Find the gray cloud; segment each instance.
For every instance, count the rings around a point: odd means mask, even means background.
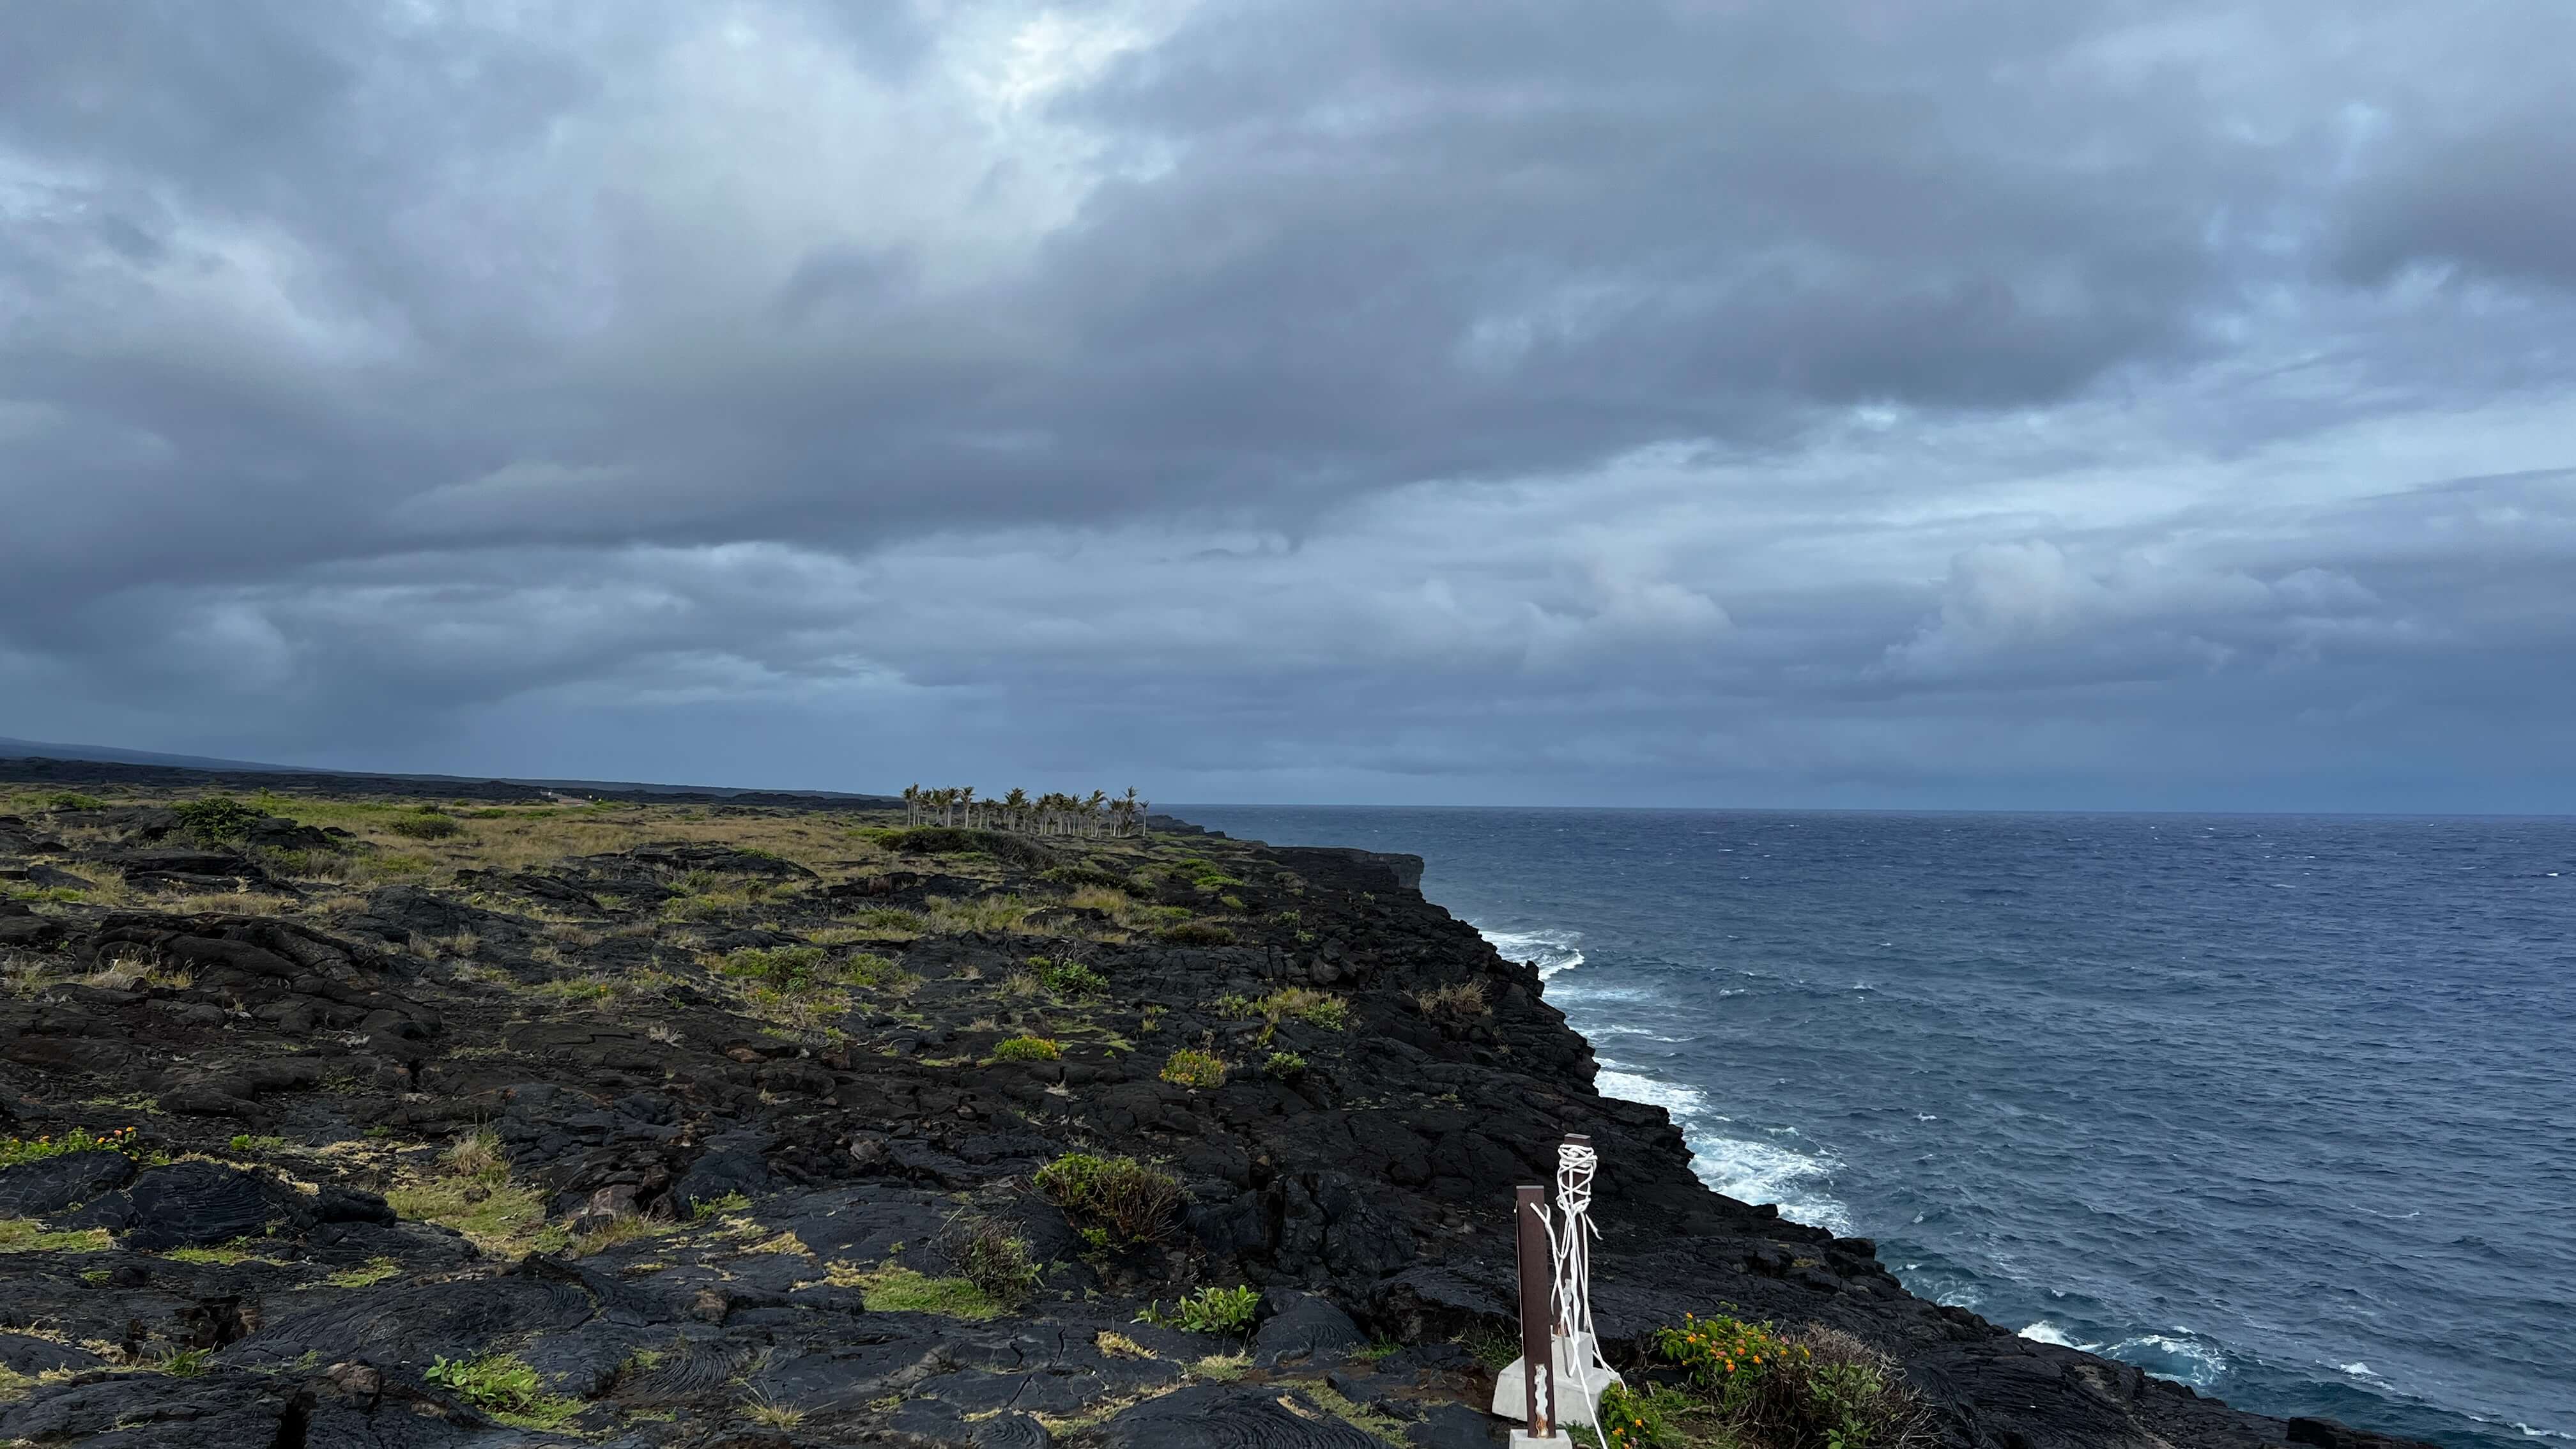
[[[2576,24],[2553,6],[1808,6],[1189,3],[769,4],[633,6],[616,16],[462,6],[23,7],[0,65],[0,663],[12,734],[377,764],[872,785],[931,769],[1125,769],[1163,793],[1993,803],[2212,801],[2576,805],[2576,776],[2511,752],[2562,714],[2576,515],[2576,280],[2560,68]]]

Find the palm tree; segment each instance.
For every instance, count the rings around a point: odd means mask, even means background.
[[[906,786],[901,795],[905,808],[907,826],[918,825],[923,793],[921,786],[916,783]]]

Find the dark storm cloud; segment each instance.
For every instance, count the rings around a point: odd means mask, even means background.
[[[5,733],[501,767],[512,740],[570,755],[623,739],[639,773],[726,774],[724,742],[767,728],[781,769],[837,772],[836,730],[960,759],[1132,758],[1235,792],[1345,789],[1376,776],[1457,781],[1452,794],[1613,793],[1669,777],[1715,789],[1936,790],[1940,780],[2098,779],[2352,741],[2352,763],[2431,751],[2456,698],[2556,708],[2530,670],[2566,640],[2575,231],[2561,67],[2576,25],[2553,6],[1662,4],[778,4],[732,6],[17,6],[0,67],[0,680],[33,716]]]

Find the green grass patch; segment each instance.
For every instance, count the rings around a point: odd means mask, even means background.
[[[113,1246],[108,1229],[100,1228],[72,1231],[49,1231],[33,1219],[0,1219],[0,1254],[38,1252],[88,1253],[105,1251]]]
[[[170,1261],[228,1266],[247,1261],[255,1261],[276,1264],[278,1260],[263,1257],[246,1244],[248,1240],[237,1241],[214,1246],[181,1247],[168,1249],[157,1255]]]
[[[1206,947],[1232,945],[1236,939],[1233,932],[1226,927],[1212,922],[1184,920],[1163,928],[1156,933],[1156,939],[1165,945]]]
[[[993,1054],[996,1061],[1037,1061],[1050,1062],[1060,1060],[1063,1055],[1059,1043],[1053,1039],[1023,1035],[1006,1039],[995,1046]]]
[[[1345,1030],[1348,1020],[1348,1001],[1341,996],[1301,986],[1289,986],[1257,999],[1234,994],[1219,998],[1215,1005],[1222,1014],[1236,1018],[1262,1018],[1274,1027],[1284,1021],[1294,1020],[1332,1031]]]
[[[362,1266],[338,1271],[326,1276],[324,1281],[332,1286],[346,1288],[362,1288],[385,1282],[398,1275],[401,1271],[397,1261],[388,1257],[375,1257]]]
[[[854,1272],[835,1264],[832,1281],[861,1288],[867,1312],[914,1312],[981,1321],[1000,1316],[1006,1308],[966,1277],[933,1278],[901,1265],[887,1264],[875,1269]]]
[[[560,1226],[547,1224],[543,1199],[537,1192],[502,1181],[451,1178],[416,1182],[389,1190],[385,1198],[399,1216],[453,1228],[486,1252],[509,1258],[539,1251],[559,1251],[570,1245],[571,1234]],[[478,1202],[472,1192],[479,1187],[485,1192]]]

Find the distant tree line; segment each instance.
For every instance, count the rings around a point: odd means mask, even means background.
[[[1033,797],[1017,786],[1000,797],[979,798],[975,787],[925,788],[915,783],[902,792],[908,825],[958,826],[1043,835],[1108,836],[1144,835],[1149,804],[1130,786],[1122,796],[1112,797],[1097,789],[1085,797],[1053,792]]]

